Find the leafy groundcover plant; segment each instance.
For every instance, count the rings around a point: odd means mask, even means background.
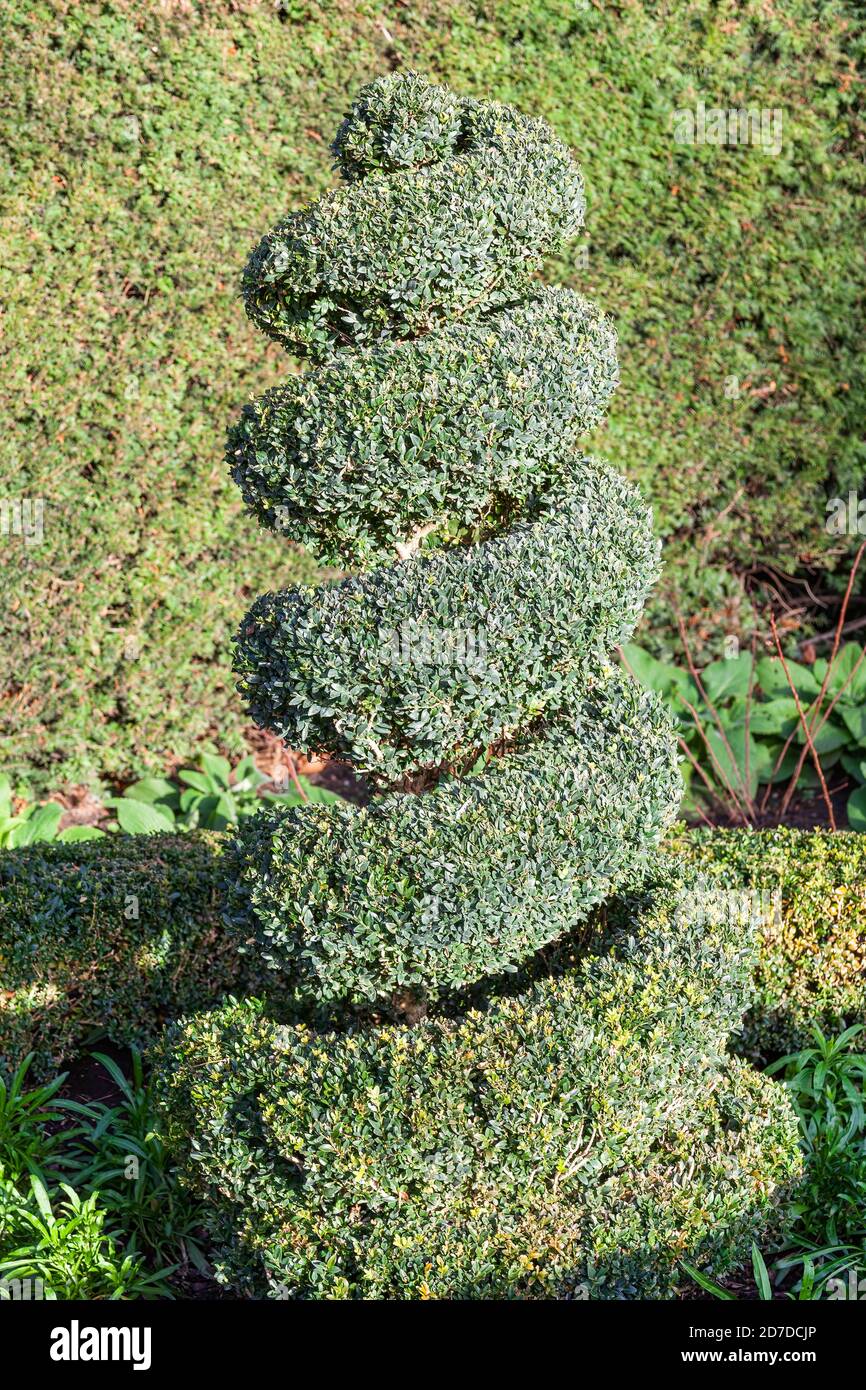
[[[576,446],[600,416],[617,377],[613,327],[578,295],[538,284],[541,261],[582,224],[583,182],[570,154],[544,123],[403,74],[378,80],[360,92],[333,145],[344,186],[279,224],[252,254],[243,280],[247,312],[268,335],[310,359],[307,373],[248,408],[229,436],[229,465],[255,515],[363,573],[334,586],[265,596],[252,607],[239,632],[236,667],[250,710],[294,745],[335,750],[379,789],[371,805],[273,806],[239,823],[226,852],[229,917],[237,944],[271,969],[272,996],[229,1002],[172,1026],[156,1054],[158,1106],[188,1186],[202,1197],[222,1279],[243,1292],[310,1297],[645,1296],[673,1291],[682,1255],[716,1275],[747,1253],[777,1191],[798,1172],[795,1120],[783,1091],[725,1052],[748,1000],[755,941],[748,922],[724,912],[689,921],[692,879],[653,851],[680,798],[673,734],[659,701],[616,668],[607,653],[631,634],[659,562],[649,512],[630,485]]]

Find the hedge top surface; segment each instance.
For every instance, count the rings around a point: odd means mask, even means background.
[[[249,258],[241,286],[248,315],[262,330],[294,351],[322,359],[343,344],[359,344],[388,333],[413,337],[455,317],[478,316],[525,295],[545,256],[581,226],[584,208],[583,181],[569,151],[545,123],[493,103],[462,100],[460,135],[448,149],[448,158],[407,168],[406,160],[417,151],[415,139],[431,153],[442,149],[441,114],[449,99],[431,88],[418,107],[425,80],[400,76],[372,83],[338,138],[337,151],[354,181],[282,221],[261,242]],[[436,105],[439,112],[430,125],[427,119]]]

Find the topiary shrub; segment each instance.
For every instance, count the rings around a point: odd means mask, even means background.
[[[690,882],[672,865],[639,892],[609,903],[592,933],[579,928],[512,976],[489,979],[412,1028],[393,1025],[325,1032],[284,1024],[260,1002],[231,1003],[173,1029],[163,1045],[162,1103],[172,1144],[183,1156],[183,1175],[204,1198],[219,1252],[218,1275],[243,1293],[328,1297],[653,1297],[673,1292],[678,1254],[690,1252],[718,1271],[742,1255],[767,1204],[768,1191],[797,1172],[796,1128],[783,1090],[744,1063],[724,1055],[727,1034],[738,1026],[753,960],[746,920],[728,918],[697,934],[679,909]]]
[[[608,648],[631,632],[659,565],[650,512],[630,485],[575,449],[578,436],[599,418],[616,378],[613,327],[574,293],[541,289],[532,278],[544,256],[582,220],[582,182],[568,152],[544,125],[497,105],[462,99],[411,74],[377,80],[359,95],[334,143],[346,187],[280,224],[251,256],[243,284],[248,313],[267,333],[311,358],[307,374],[252,406],[229,437],[229,464],[253,512],[344,563],[375,566],[337,585],[262,597],[241,625],[235,668],[251,712],[297,746],[335,751],[367,776],[377,792],[370,805],[270,809],[239,827],[226,854],[228,916],[240,947],[269,964],[281,998],[228,1005],[172,1028],[157,1057],[165,1125],[190,1181],[205,1198],[224,1277],[238,1289],[305,1296],[624,1295],[670,1291],[683,1253],[721,1269],[737,1256],[796,1163],[793,1119],[775,1088],[723,1054],[746,1004],[755,933],[723,916],[694,933],[682,920],[690,886],[655,861],[654,849],[680,799],[674,740],[659,703],[610,664]],[[630,882],[644,887],[593,930],[589,910]]]

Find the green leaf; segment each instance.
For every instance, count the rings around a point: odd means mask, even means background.
[[[179,799],[179,793],[176,785],[167,779],[156,777],[147,777],[137,781],[127,788],[124,795],[128,798],[149,804],[164,803],[176,806]]]
[[[848,731],[835,724],[832,719],[827,721],[817,734],[812,734],[812,742],[819,755],[832,752],[852,745],[852,740]],[[801,748],[806,741],[804,732],[800,726],[795,741]]]
[[[771,1301],[773,1296],[769,1275],[766,1264],[756,1244],[752,1241],[752,1263],[756,1283],[762,1300]]]
[[[850,829],[857,831],[866,831],[866,785],[856,789],[849,797],[847,803],[847,813]]]
[[[769,698],[785,697],[791,695],[791,685],[779,658],[761,658],[756,664],[756,677],[759,688]],[[800,664],[786,659],[786,664],[790,679],[799,696],[811,701],[819,693],[820,685],[811,669]]]
[[[866,761],[856,754],[843,753],[841,756],[841,764],[848,775],[861,783],[866,783]]]
[[[57,837],[60,842],[74,842],[90,840],[105,837],[106,832],[98,827],[90,825],[72,825],[61,831]]]
[[[698,700],[698,691],[690,675],[685,671],[671,663],[662,662],[638,646],[630,643],[622,646],[624,663],[633,673],[640,684],[667,697],[671,697],[676,690],[684,694],[691,704]]]
[[[787,737],[799,721],[796,704],[793,697],[756,702],[750,714],[750,730],[756,734],[775,734]]]
[[[220,791],[220,787],[215,785],[209,777],[203,773],[193,770],[183,769],[178,774],[179,779],[192,788],[205,795],[212,795]]]
[[[223,830],[237,822],[237,816],[234,804],[230,797],[222,795],[210,795],[201,798],[197,803],[196,808],[200,825],[206,829]]]
[[[714,1295],[717,1299],[725,1301],[736,1301],[736,1295],[724,1288],[709,1277],[703,1274],[691,1265],[683,1261],[680,1266],[701,1288]]]
[[[715,759],[715,763],[704,754],[705,768],[708,774],[723,790],[724,782],[719,772],[723,773],[735,793],[742,799],[744,786],[748,784],[748,795],[753,798],[757,790],[760,771],[768,775],[766,755],[755,739],[750,736],[748,742],[748,779],[746,775],[746,740],[744,726],[726,728],[727,747],[716,726],[706,728],[707,741],[712,749]]]
[[[701,682],[714,705],[735,696],[744,696],[748,694],[753,662],[751,653],[743,652],[734,658],[719,660],[708,665],[700,674]]]
[[[843,705],[840,701],[839,709],[846,726],[858,745],[866,748],[866,705],[851,706]]]
[[[58,803],[49,802],[28,812],[23,823],[19,825],[13,833],[11,843],[16,847],[53,840],[56,836],[63,810]]]
[[[203,769],[211,779],[219,788],[227,788],[229,784],[229,779],[231,772],[230,762],[224,757],[205,753],[201,755],[200,762]]]
[[[861,661],[864,649],[854,641],[841,646],[833,663],[827,688],[834,696],[844,687],[843,700],[856,704],[866,700],[866,657]],[[827,669],[827,662],[823,660],[815,662],[813,669],[817,679],[822,682]]]
[[[129,798],[114,798],[108,803],[114,807],[118,822],[124,831],[131,834],[147,834],[165,832],[173,828],[173,817],[167,808],[154,806]]]
[[[47,1190],[41,1179],[35,1175],[31,1175],[30,1181],[32,1190],[38,1207],[45,1221],[49,1223],[53,1221],[53,1214]]]

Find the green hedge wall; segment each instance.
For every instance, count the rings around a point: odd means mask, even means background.
[[[578,155],[589,191],[591,236],[562,252],[554,277],[597,300],[615,320],[626,374],[596,450],[645,486],[666,544],[667,580],[683,586],[685,607],[704,606],[715,633],[737,624],[741,593],[737,577],[760,553],[783,570],[799,562],[845,568],[850,541],[823,532],[826,496],[863,482],[863,294],[866,276],[856,204],[864,189],[860,100],[865,15],[847,0],[744,0],[740,3],[577,5],[568,0],[425,0],[383,11],[377,0],[344,3],[134,5],[124,0],[9,0],[0,14],[1,143],[14,154],[0,180],[4,346],[0,451],[6,497],[44,498],[46,531],[41,546],[10,534],[0,547],[0,732],[7,761],[49,782],[163,766],[209,738],[237,749],[244,721],[222,658],[239,617],[255,594],[313,574],[292,550],[247,519],[222,463],[225,422],[285,373],[284,358],[238,315],[238,246],[252,245],[275,211],[299,209],[330,182],[324,145],[359,84],[395,65],[420,68],[472,96],[490,92],[546,118]],[[672,138],[672,112],[698,103],[783,111],[783,149],[678,145]],[[361,127],[345,137],[346,159],[392,169],[415,157],[398,130],[372,151]],[[447,113],[428,113],[427,148],[452,138]]]
[[[229,991],[262,988],[262,975],[253,962],[240,961],[222,925],[219,896],[220,836],[203,833],[192,835],[123,836],[77,843],[41,844],[0,854],[0,1067],[11,1071],[29,1051],[35,1052],[34,1074],[47,1075],[75,1054],[91,1036],[107,1035],[116,1043],[144,1047],[154,1041],[164,1023],[182,1011],[207,1007]]]
[[[103,1030],[119,1043],[150,1044],[166,1019],[217,1003],[224,993],[272,990],[274,977],[235,953],[225,928],[218,899],[223,836],[193,834],[122,837],[65,845],[41,845],[0,853],[0,1065],[9,1070],[32,1048],[43,1076],[76,1053],[90,1034]],[[756,974],[757,1004],[751,1010],[737,1047],[749,1055],[773,1056],[805,1041],[811,1020],[830,1030],[866,1016],[866,835],[785,830],[755,831],[679,832],[672,844],[706,874],[722,872],[734,890],[781,892],[780,914],[761,929]],[[139,921],[126,917],[129,894],[139,897]],[[300,892],[310,891],[300,866]]]
[[[738,1045],[761,1059],[798,1049],[809,1041],[811,1023],[833,1032],[852,1022],[866,1023],[866,835],[853,832],[800,831],[781,828],[759,832],[697,830],[677,839],[677,847],[703,869],[721,877],[733,890],[764,895],[755,908],[765,915],[756,977],[757,997]]]

